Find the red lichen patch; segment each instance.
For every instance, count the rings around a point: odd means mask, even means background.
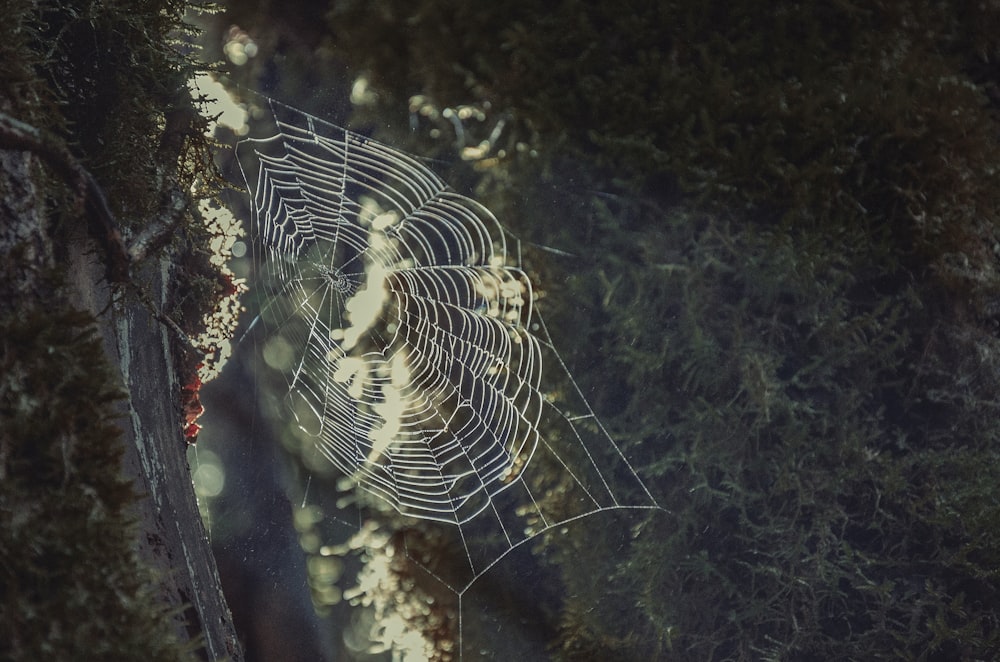
[[[204,366],[200,362],[193,367],[195,368],[181,388],[181,404],[182,408],[185,440],[189,446],[195,444],[201,428],[197,421],[204,412],[204,407],[200,400],[199,394],[202,384],[198,371]]]

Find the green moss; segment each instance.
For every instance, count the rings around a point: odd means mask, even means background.
[[[489,103],[496,115],[510,114],[509,142],[526,141],[546,152],[582,159],[633,188],[670,201],[681,199],[712,211],[746,210],[759,221],[833,229],[853,226],[866,231],[869,243],[884,245],[893,258],[923,265],[951,252],[967,253],[993,244],[972,229],[981,210],[997,207],[998,167],[985,88],[976,85],[984,58],[996,58],[1000,49],[990,29],[1000,24],[1000,11],[981,4],[960,17],[946,7],[923,1],[877,3],[865,8],[809,2],[768,14],[752,3],[562,3],[556,8],[530,0],[472,9],[459,2],[430,0],[416,5],[385,0],[374,11],[369,4],[343,3],[331,15],[335,51],[378,83],[382,107],[404,104],[409,94],[425,94],[441,107]]]
[[[997,597],[996,461],[1000,448],[996,411],[996,339],[987,326],[940,317],[935,295],[890,264],[873,263],[863,234],[820,241],[814,232],[749,228],[697,213],[659,210],[635,201],[611,211],[605,199],[594,199],[592,214],[608,243],[594,248],[595,271],[565,281],[573,291],[571,310],[549,300],[550,327],[577,331],[569,342],[592,369],[575,375],[604,411],[618,412],[613,428],[673,515],[655,514],[628,546],[591,529],[554,547],[567,585],[561,649],[566,657],[645,659],[695,656],[710,659],[948,659],[960,653],[987,658],[1000,642],[991,606]],[[657,216],[659,232],[643,234],[641,244],[611,225],[643,215]],[[616,617],[602,617],[594,604],[641,605],[615,609]],[[609,390],[600,385],[615,374],[628,376]]]
[[[137,496],[120,474],[122,450],[115,403],[122,395],[104,359],[90,315],[47,307],[27,307],[0,320],[3,335],[0,352],[0,557],[3,561],[0,612],[4,658],[14,660],[63,659],[121,660],[126,659],[176,660],[187,655],[172,633],[169,617],[157,603],[155,579],[137,558],[133,539],[136,533],[129,511]]]

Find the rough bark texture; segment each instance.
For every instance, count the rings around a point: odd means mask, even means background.
[[[54,312],[68,308],[82,309],[95,316],[107,361],[119,376],[127,396],[119,402],[118,424],[125,448],[121,470],[141,497],[133,504],[139,556],[152,570],[158,585],[151,595],[156,603],[148,606],[151,611],[170,614],[177,637],[204,660],[242,660],[242,654],[220,585],[215,563],[200,516],[186,459],[186,444],[182,431],[178,380],[174,370],[171,333],[134,296],[108,307],[111,294],[93,244],[79,227],[71,241],[54,241],[48,232],[49,218],[39,179],[45,172],[30,152],[0,150],[0,258],[3,267],[0,282],[0,308],[8,313],[37,308]],[[163,260],[144,269],[132,280],[161,302],[171,274],[170,262]],[[56,254],[69,265],[64,280],[51,278]],[[3,460],[17,449],[19,440],[4,439]],[[114,614],[85,613],[87,619],[115,618]],[[3,502],[4,515],[18,516],[15,507]],[[17,354],[19,347],[5,347],[8,354]],[[7,553],[18,553],[16,539]],[[16,598],[5,596],[5,603]]]
[[[193,4],[178,0],[39,3],[20,0],[7,4],[0,30],[0,660],[72,659],[109,660],[243,659],[196,502],[186,456],[185,417],[198,407],[190,390],[182,413],[181,370],[173,349],[179,326],[160,323],[167,292],[183,294],[186,333],[197,334],[202,317],[217,303],[219,276],[203,252],[211,234],[196,206],[219,190],[202,119],[186,87],[196,64],[179,44],[196,33],[184,20]]]
[[[227,659],[235,661],[243,659],[230,612],[221,589],[216,565],[198,509],[186,456],[186,443],[181,426],[182,416],[178,400],[180,388],[174,368],[171,331],[156,321],[140,303],[130,299],[123,305],[116,305],[98,319],[108,357],[120,369],[122,382],[128,394],[120,415],[125,447],[123,471],[145,497],[135,505],[139,526],[138,544],[142,558],[160,574],[160,599],[175,612],[175,624],[182,641],[203,638],[202,658],[212,660]],[[96,266],[84,251],[72,256],[71,278],[90,312],[98,316],[110,295]],[[149,285],[160,301],[171,271],[169,262],[161,261],[158,268],[146,269]],[[85,246],[77,243],[73,252]]]

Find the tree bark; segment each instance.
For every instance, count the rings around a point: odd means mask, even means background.
[[[115,305],[99,319],[106,353],[119,370],[128,396],[121,409],[121,426],[125,448],[123,471],[145,497],[135,505],[139,524],[138,544],[142,558],[161,575],[160,599],[176,611],[175,626],[181,639],[204,642],[201,657],[210,660],[228,659],[237,662],[243,658],[198,507],[186,455],[187,444],[182,427],[183,416],[179,401],[180,385],[174,367],[174,338],[164,325],[156,321],[140,302],[128,296],[123,304]],[[93,314],[98,315],[111,294],[101,277],[102,269],[81,252],[71,256],[71,279]],[[155,300],[162,305],[172,269],[168,260],[162,260],[139,273],[139,280],[148,282]]]
[[[172,615],[174,631],[181,642],[188,642],[201,659],[241,661],[243,657],[198,508],[187,461],[172,334],[137,297],[125,295],[109,306],[114,296],[105,278],[107,268],[84,228],[73,228],[70,239],[50,237],[43,168],[33,152],[0,148],[0,307],[12,311],[33,308],[39,301],[55,310],[67,305],[90,312],[96,320],[108,362],[119,376],[127,397],[118,403],[124,453],[121,470],[142,497],[133,504],[138,535],[134,543],[142,560],[152,568],[159,582],[153,595]],[[169,259],[161,259],[133,274],[132,283],[146,290],[152,300],[162,306],[173,273]],[[67,266],[62,286],[53,291],[45,276],[64,261]],[[81,614],[85,618],[107,618],[107,614]]]

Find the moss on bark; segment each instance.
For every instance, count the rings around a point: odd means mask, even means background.
[[[191,623],[184,641],[174,625],[183,618],[164,605],[160,576],[140,559],[135,509],[142,498],[122,470],[122,435],[115,423],[122,415],[120,370],[113,369],[95,329],[111,324],[109,312],[99,319],[80,309],[97,304],[76,293],[101,291],[91,283],[68,283],[67,259],[84,255],[101,262],[109,257],[85,247],[88,216],[81,193],[52,166],[52,157],[37,158],[38,146],[9,143],[6,133],[0,141],[4,153],[0,192],[3,230],[0,242],[0,494],[0,658],[16,660],[59,659],[189,659],[197,651],[198,623]],[[124,234],[131,237],[164,216],[171,190],[209,195],[215,182],[202,122],[187,92],[186,81],[193,65],[179,48],[188,3],[171,1],[99,2],[81,1],[8,3],[0,31],[0,112],[40,132],[47,144],[60,144],[60,155],[93,174]],[[200,231],[188,212],[167,236],[187,253],[197,244]],[[203,255],[196,270],[201,276],[214,273]],[[166,401],[177,401],[178,393],[158,394]],[[212,304],[210,297],[201,299],[202,309]]]

